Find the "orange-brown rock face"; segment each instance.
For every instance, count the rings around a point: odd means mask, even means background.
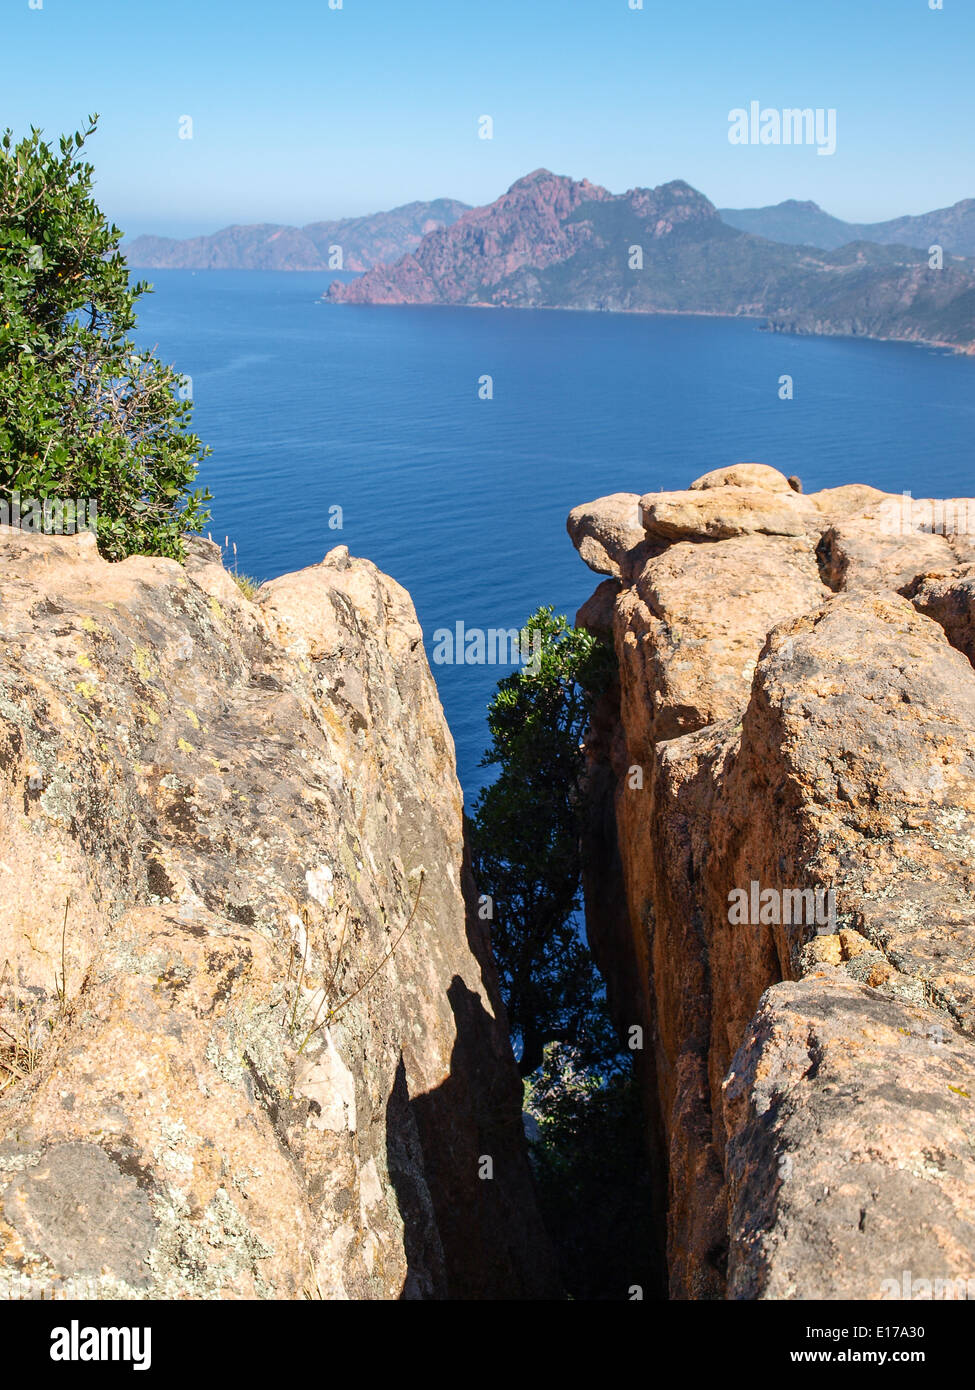
[[[970,535],[943,518],[975,517],[975,505],[909,503],[857,486],[802,496],[755,464],[710,473],[684,493],[648,495],[640,501],[649,538],[657,545],[669,530],[673,543],[585,609],[605,631],[610,600],[620,685],[599,712],[590,746],[594,828],[585,874],[596,948],[620,1022],[643,1024],[649,1052],[642,1065],[657,1161],[668,1172],[667,1239],[672,1295],[678,1298],[902,1298],[903,1274],[951,1289],[975,1275],[975,1049],[975,673],[972,669]]]
[[[0,1296],[247,1298],[544,1297],[555,1290],[522,1148],[519,1086],[484,939],[466,908],[460,797],[452,750],[408,594],[369,564],[336,549],[317,567],[269,583],[249,602],[221,566],[217,547],[195,541],[187,568],[161,559],[103,563],[89,538],[50,538],[0,530],[0,966]]]

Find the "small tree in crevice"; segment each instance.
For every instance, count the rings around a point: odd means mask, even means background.
[[[487,714],[491,743],[481,765],[499,767],[498,778],[480,793],[469,825],[475,881],[493,899],[492,946],[523,1078],[541,1066],[547,1042],[568,1042],[594,1059],[617,1049],[602,1004],[602,987],[579,928],[581,869],[579,784],[584,765],[582,743],[593,700],[607,678],[611,664],[605,645],[549,608],[541,608],[526,622],[526,651],[541,642],[541,659],[502,679]]]
[[[640,1103],[634,1081],[631,1054],[622,1051],[608,1014],[604,988],[581,929],[581,836],[583,824],[584,739],[594,702],[613,677],[613,656],[606,645],[545,607],[528,619],[523,650],[541,650],[540,659],[502,679],[487,714],[491,743],[482,765],[499,768],[497,779],[478,796],[469,827],[473,869],[478,890],[492,899],[491,939],[513,1042],[525,1084],[525,1112],[540,1209],[559,1258],[565,1290],[574,1299],[602,1299],[657,1296],[659,1284],[652,1218],[652,1193]]]

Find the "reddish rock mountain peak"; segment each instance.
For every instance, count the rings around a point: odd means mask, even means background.
[[[368,303],[438,303],[519,302],[525,278],[570,258],[599,239],[599,233],[587,216],[574,216],[586,204],[618,205],[651,225],[655,239],[668,234],[680,225],[697,220],[719,221],[718,213],[709,200],[681,180],[652,188],[637,188],[618,196],[599,185],[539,168],[519,179],[492,204],[470,210],[453,225],[437,230],[424,238],[417,250],[390,266],[379,266],[352,284],[333,283],[326,297],[333,301]],[[502,284],[523,271],[517,283]]]
[[[334,301],[383,303],[475,303],[486,300],[494,287],[522,268],[540,269],[568,258],[588,240],[592,231],[583,223],[569,222],[570,216],[585,202],[611,201],[613,196],[604,188],[539,169],[517,181],[493,204],[471,210],[452,226],[436,231],[424,238],[417,250],[391,266],[380,266],[349,285],[332,284],[327,297]]]

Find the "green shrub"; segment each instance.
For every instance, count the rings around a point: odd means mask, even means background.
[[[606,1015],[602,985],[580,931],[580,779],[585,764],[581,744],[595,696],[608,678],[610,662],[606,646],[549,608],[542,608],[527,620],[525,649],[542,650],[537,667],[530,663],[502,679],[487,714],[492,743],[481,765],[499,767],[498,779],[480,793],[469,824],[473,868],[478,890],[494,900],[491,940],[514,1043],[520,1049],[520,1073],[525,1077],[540,1067],[547,1042],[568,1041],[594,1059],[615,1051],[617,1045]]]
[[[529,617],[523,648],[541,656],[502,679],[487,712],[491,743],[482,765],[498,767],[497,780],[479,794],[469,825],[473,869],[478,891],[492,897],[491,943],[525,1090],[525,1110],[534,1133],[529,1146],[541,1212],[559,1259],[564,1289],[574,1299],[620,1299],[661,1296],[661,1282],[644,1120],[634,1078],[632,1054],[622,1051],[607,1008],[604,986],[582,933],[580,836],[584,833],[583,742],[595,701],[613,678],[614,661],[609,646],[546,607]]]
[[[92,198],[94,168],[80,159],[81,148],[95,130],[97,117],[91,117],[85,132],[60,138],[58,153],[35,128],[16,145],[9,129],[0,140],[0,498],[84,500],[94,507],[100,552],[113,560],[138,552],[182,559],[181,532],[201,529],[210,493],[190,490],[198,461],[209,452],[187,428],[191,405],[180,397],[184,379],[149,352],[138,351],[128,336],[135,326],[135,303],[150,287],[140,282],[130,287],[126,263],[119,249],[122,231],[107,222]]]

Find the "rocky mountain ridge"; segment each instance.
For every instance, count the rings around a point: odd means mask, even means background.
[[[681,181],[615,195],[598,186],[539,170],[518,181],[494,204],[468,212],[451,226],[433,232],[394,264],[377,266],[354,281],[329,285],[325,298],[330,303],[425,304],[758,316],[778,331],[857,335],[931,342],[975,351],[975,263],[947,256],[941,269],[930,268],[926,254],[903,246],[877,246],[861,241],[830,252],[769,241],[729,227],[706,197]]]
[[[338,269],[363,272],[380,263],[397,258],[418,246],[423,237],[439,227],[450,225],[467,210],[467,205],[452,199],[439,199],[429,202],[414,202],[392,210],[360,217],[317,222],[301,227],[273,224],[230,226],[210,235],[186,239],[142,235],[125,244],[127,263],[137,268],[220,270],[327,271],[334,268],[333,249],[339,247],[343,256]]]
[[[772,240],[831,249],[856,241],[867,241],[887,245],[907,245],[926,252],[933,244],[941,245],[948,255],[975,257],[975,199],[962,200],[952,206],[917,215],[908,215],[877,223],[849,223],[827,213],[814,202],[789,199],[775,205],[749,209],[720,209],[720,216],[729,226]]]

